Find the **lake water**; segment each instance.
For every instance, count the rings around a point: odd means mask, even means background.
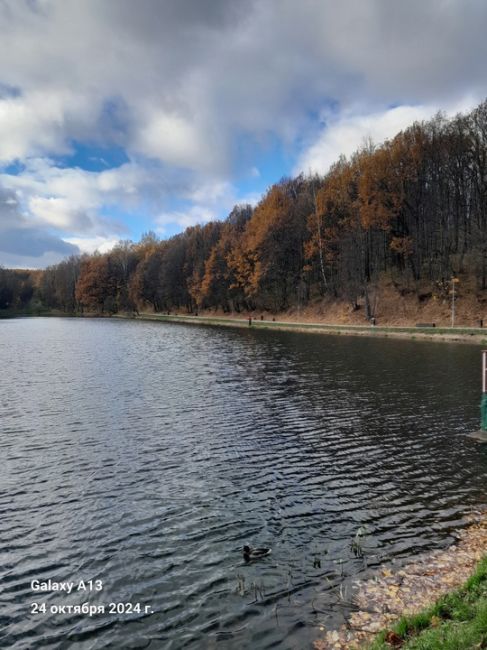
[[[486,503],[487,450],[464,437],[478,427],[480,391],[480,349],[474,346],[202,327],[134,321],[41,318],[0,321],[0,646],[18,649],[186,648],[249,649],[310,647],[321,625],[338,626],[346,613],[350,581],[389,561],[401,562],[420,552],[452,543],[452,531],[465,523],[465,514]],[[102,591],[33,593],[30,581],[102,581]],[[240,550],[245,543],[272,547],[271,557],[246,565]],[[350,545],[360,526],[367,528],[362,544],[365,557],[356,557]],[[109,603],[140,603],[141,611],[109,612]],[[80,603],[107,607],[93,616],[74,613]],[[32,602],[46,606],[46,613],[32,613]]]

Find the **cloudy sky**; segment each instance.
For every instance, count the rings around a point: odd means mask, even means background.
[[[108,250],[119,238],[136,240],[150,228],[165,238],[192,224],[225,217],[235,203],[254,202],[271,183],[299,171],[324,173],[340,153],[349,154],[369,137],[378,143],[414,121],[428,118],[439,109],[449,114],[469,109],[487,96],[487,1],[478,0],[207,0],[0,0],[0,266],[41,268],[79,251]]]

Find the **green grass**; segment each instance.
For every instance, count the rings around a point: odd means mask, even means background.
[[[487,648],[487,555],[479,564],[473,576],[459,589],[441,598],[429,609],[416,615],[403,617],[392,630],[394,634],[395,645],[386,641],[388,631],[382,631],[370,646],[370,650],[386,650],[394,647],[406,650],[469,650]]]
[[[23,317],[30,317],[52,315],[67,315],[60,312],[56,312],[47,308],[40,306],[36,307],[27,307],[23,309],[0,309],[0,319],[14,318]]]

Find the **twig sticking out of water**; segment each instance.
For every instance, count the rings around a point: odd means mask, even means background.
[[[279,604],[277,602],[274,609],[274,611],[276,619],[276,625],[279,626],[278,609]]]
[[[245,595],[245,576],[240,574],[237,574],[237,586],[235,592],[242,596]]]
[[[359,527],[356,533],[354,538],[351,543],[351,549],[354,554],[356,558],[362,558],[364,555],[362,538],[366,535],[366,527]]]
[[[288,575],[287,587],[288,591],[288,601],[290,604],[291,600],[291,588],[293,585],[292,578],[292,574],[291,570],[289,570]]]

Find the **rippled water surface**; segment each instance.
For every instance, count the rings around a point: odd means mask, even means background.
[[[226,329],[131,321],[63,319],[0,320],[1,391],[0,396],[0,645],[11,648],[193,648],[307,648],[319,633],[319,625],[339,625],[346,610],[342,597],[351,579],[367,574],[382,561],[402,561],[419,552],[451,542],[451,531],[464,523],[465,514],[484,503],[486,495],[487,451],[464,437],[478,426],[480,348],[474,346]],[[107,613],[90,617],[71,614],[31,614],[33,601],[54,605],[133,603],[151,606],[149,612]],[[102,592],[33,594],[30,583],[34,580],[103,580]],[[270,558],[245,565],[240,548],[246,543],[273,547]],[[350,545],[359,527],[366,527],[365,558],[355,557]]]

